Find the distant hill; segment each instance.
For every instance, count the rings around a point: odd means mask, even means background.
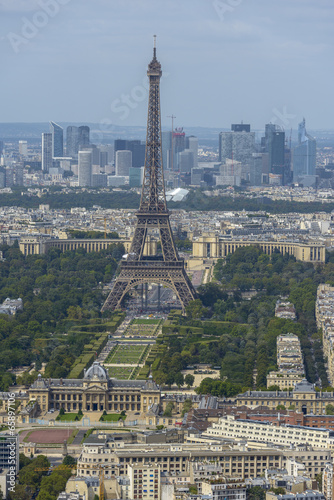
[[[106,125],[95,123],[81,123],[58,122],[64,128],[66,140],[66,128],[70,125],[88,125],[91,130],[91,139],[92,143],[112,143],[115,139],[120,138],[145,140],[146,136],[146,124],[142,126],[130,126]],[[39,123],[0,123],[0,139],[8,142],[12,141],[25,140],[33,142],[41,141],[41,133],[49,131],[49,122]],[[220,132],[231,130],[228,128],[214,128],[195,126],[188,127],[184,126],[185,135],[193,135],[199,138],[199,142],[201,146],[209,146],[218,147],[218,137]],[[334,130],[308,130],[309,133],[317,139],[317,143],[319,147],[329,146],[334,147]],[[264,133],[263,130],[255,130],[257,142]],[[292,130],[292,142],[294,143],[297,139],[297,131]],[[290,130],[286,130],[286,138],[289,139],[290,135]],[[164,131],[169,129],[163,126]]]

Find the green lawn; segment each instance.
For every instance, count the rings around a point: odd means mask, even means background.
[[[106,364],[110,363],[115,364],[131,364],[136,365],[142,361],[140,361],[146,350],[147,346],[137,345],[129,345],[119,344],[108,356],[104,363]]]
[[[156,325],[160,323],[161,319],[146,319],[142,318],[144,319],[135,319],[130,323],[134,325],[136,324],[141,325]]]
[[[80,421],[82,419],[83,415],[80,416],[76,413],[66,413],[63,415],[59,415],[56,419],[56,420],[65,421],[75,421],[75,417],[78,417],[78,421]]]
[[[132,367],[115,366],[111,367],[107,367],[108,371],[110,377],[119,379],[128,380],[134,368]]]
[[[121,419],[125,420],[126,419],[126,415],[114,414],[109,414],[105,415],[102,415],[100,419],[100,421],[111,422],[116,422],[120,420]]]

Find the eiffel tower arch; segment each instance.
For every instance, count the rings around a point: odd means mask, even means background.
[[[170,213],[167,207],[164,184],[161,144],[160,84],[160,79],[162,74],[161,65],[156,56],[156,43],[154,42],[153,58],[148,67],[147,74],[149,78],[149,96],[145,164],[143,183],[139,210],[136,212],[137,221],[129,255],[120,262],[120,272],[112,289],[102,308],[102,312],[108,309],[119,309],[125,294],[138,285],[146,283],[152,283],[161,284],[173,290],[181,303],[183,310],[190,302],[196,298],[196,293],[184,267],[184,262],[179,256],[175,244],[169,218]],[[144,255],[144,248],[147,235],[149,230],[154,230],[160,234],[162,255],[148,257]]]

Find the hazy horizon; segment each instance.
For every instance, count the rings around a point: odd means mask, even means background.
[[[176,115],[175,126],[225,129],[242,120],[256,130],[263,130],[265,123],[274,122],[288,130],[296,128],[304,116],[308,130],[333,130],[333,101],[332,96],[334,3],[330,0],[282,0],[276,3],[265,0],[171,0],[167,2],[152,0],[95,0],[94,4],[86,0],[0,0],[0,38],[3,74],[1,82],[1,123],[43,123],[51,120],[63,123],[98,123],[101,131],[108,130],[114,125],[146,127],[147,99],[147,66],[152,56],[153,34],[157,35],[157,54],[162,66],[161,97],[162,123],[165,128],[170,125],[169,115]]]

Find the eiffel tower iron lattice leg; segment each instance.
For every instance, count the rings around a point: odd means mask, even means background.
[[[156,57],[156,48],[154,43],[153,59],[148,67],[148,75],[150,83],[149,94],[145,166],[140,206],[136,214],[137,222],[129,253],[126,259],[121,261],[119,274],[113,288],[103,306],[102,311],[119,308],[126,293],[139,284],[150,283],[162,284],[173,290],[182,304],[183,310],[196,297],[196,293],[184,267],[184,261],[179,258],[173,237],[169,217],[170,213],[167,208],[164,185],[161,144],[160,91],[161,66]],[[161,257],[147,258],[144,253],[147,234],[151,230],[159,231],[162,253]]]

